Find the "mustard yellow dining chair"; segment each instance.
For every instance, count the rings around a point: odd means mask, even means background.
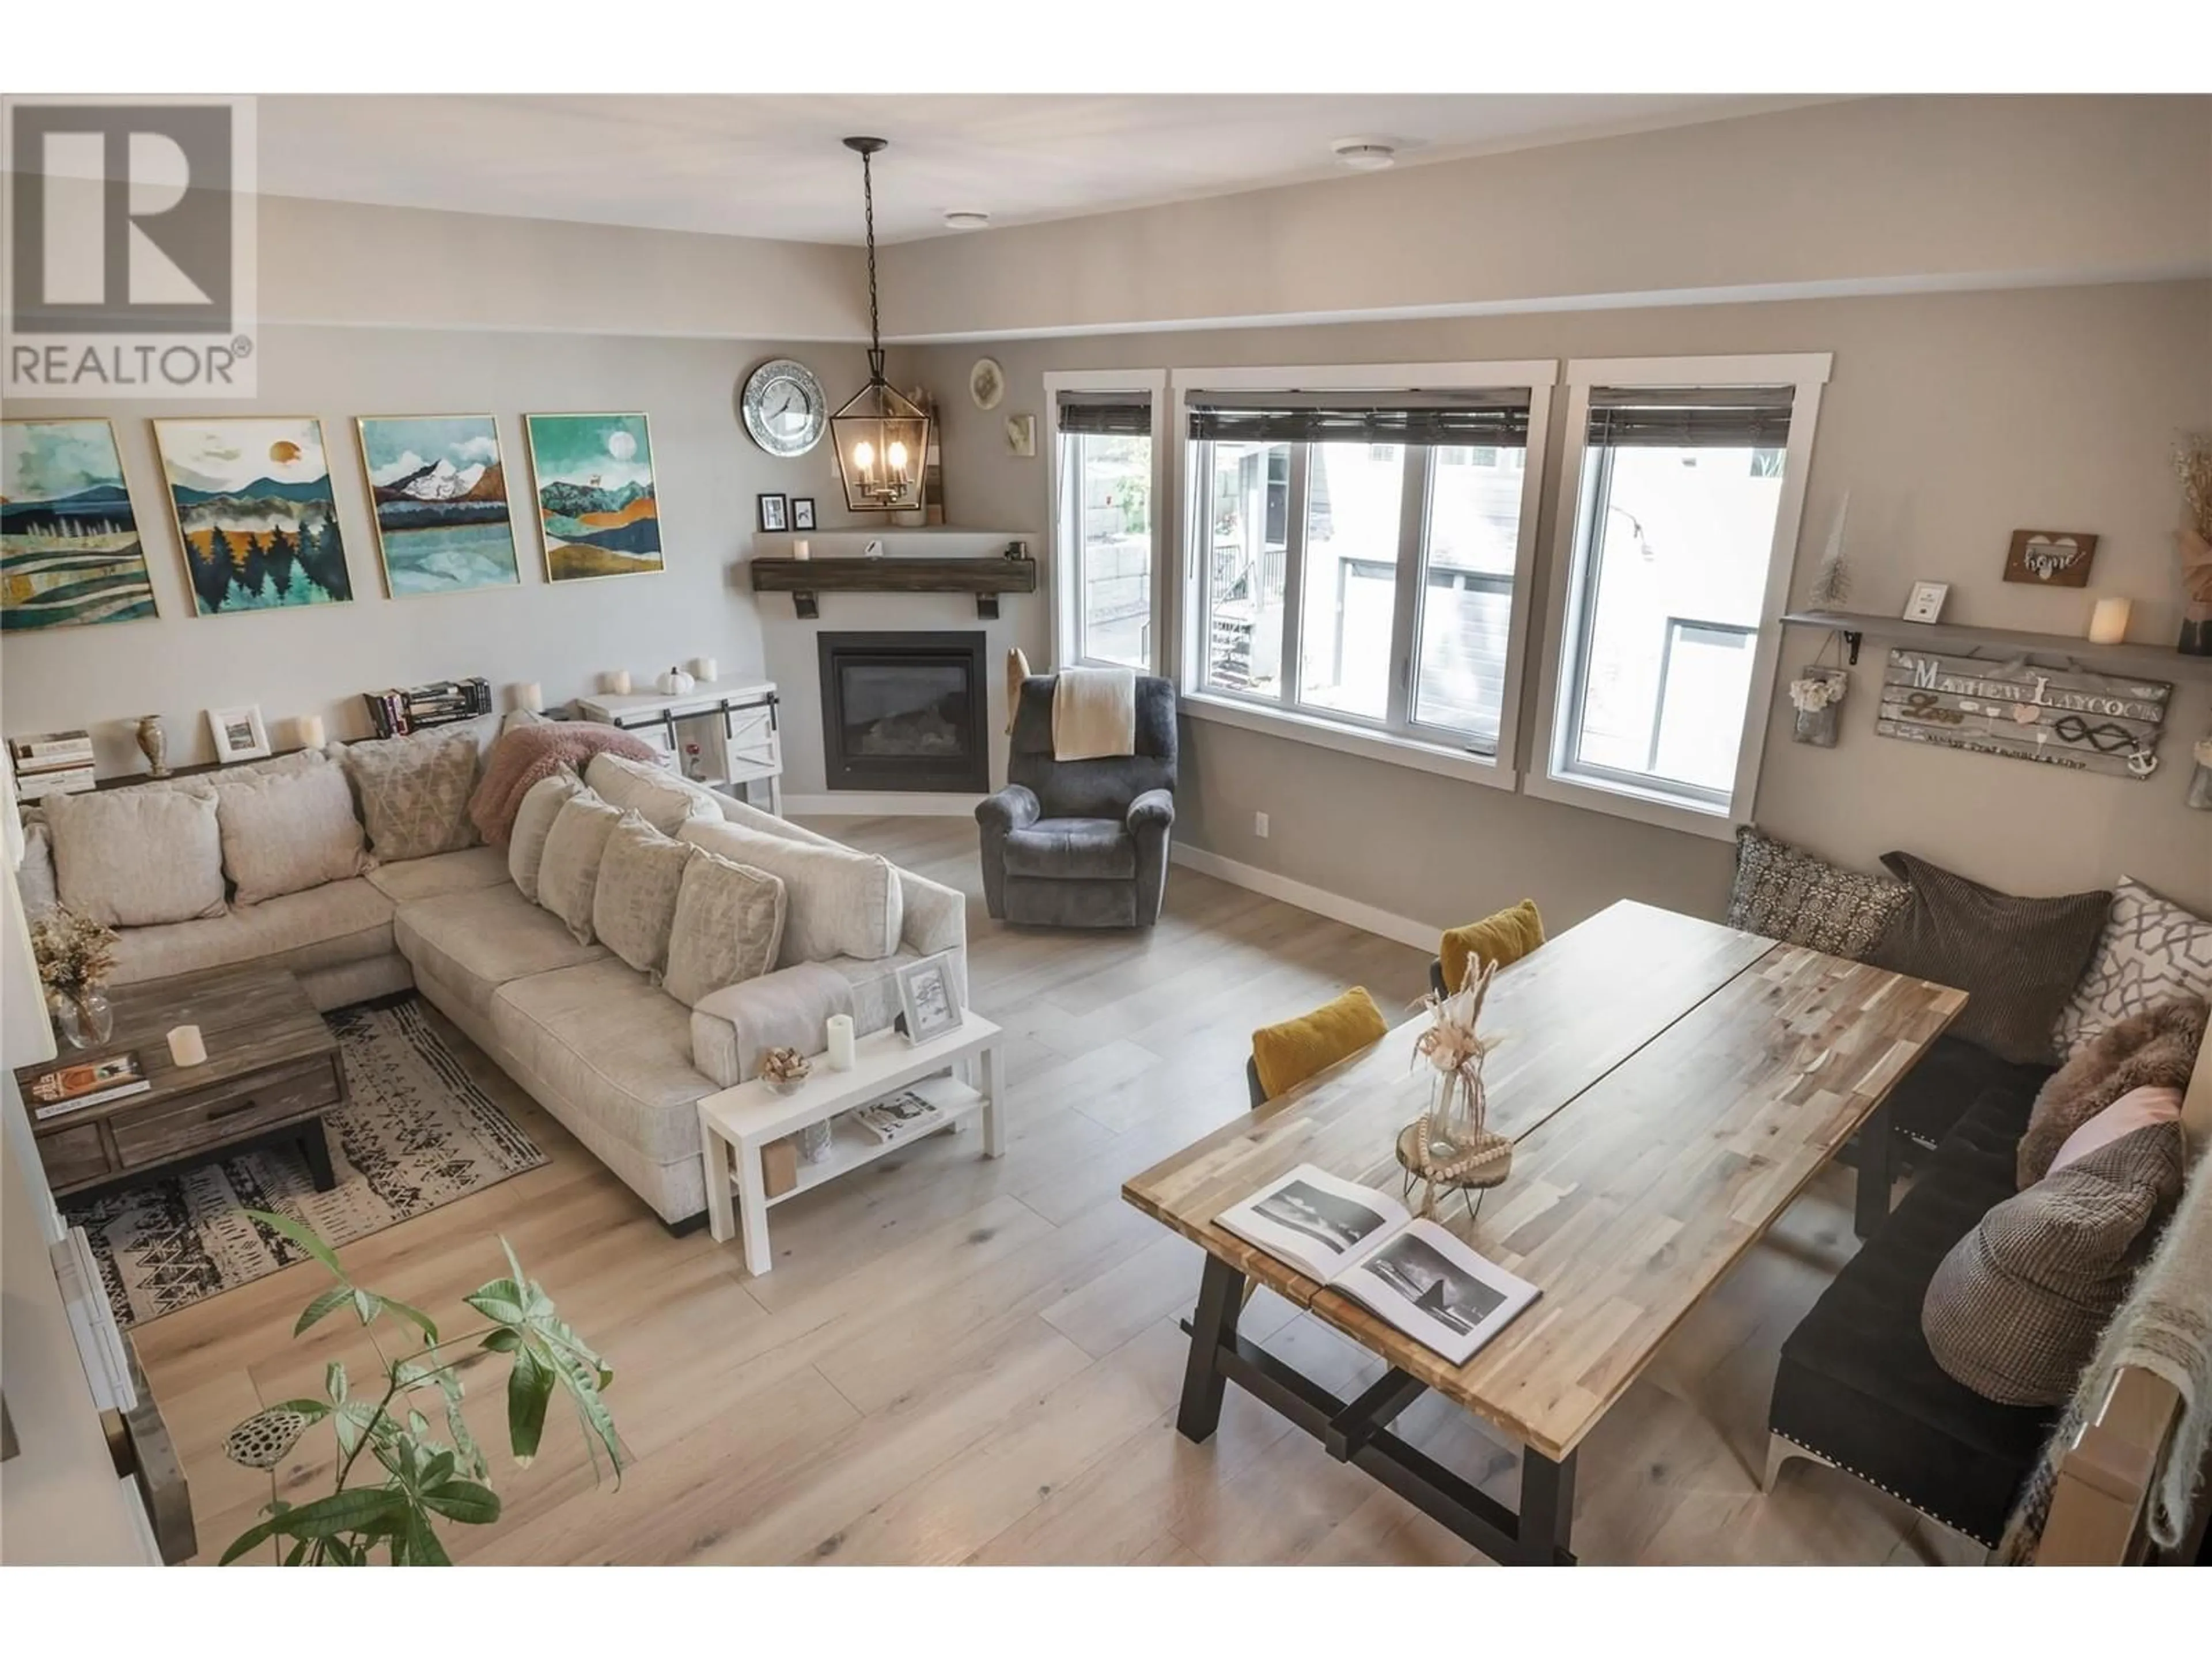
[[[1357,986],[1306,1015],[1254,1030],[1246,1071],[1251,1103],[1255,1109],[1329,1066],[1380,1040],[1388,1032],[1387,1022],[1368,990]]]
[[[1528,899],[1480,921],[1444,931],[1441,935],[1439,956],[1431,963],[1431,988],[1439,997],[1455,994],[1466,983],[1471,961],[1494,962],[1501,968],[1514,963],[1544,944],[1546,935],[1535,902]]]

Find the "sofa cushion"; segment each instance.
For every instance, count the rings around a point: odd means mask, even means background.
[[[598,876],[607,842],[623,812],[586,789],[566,800],[548,834],[538,877],[538,902],[562,920],[578,943],[592,942],[592,914]]]
[[[541,1085],[602,1130],[661,1164],[700,1152],[696,1102],[717,1086],[690,1063],[690,1012],[614,957],[520,979],[500,988],[489,1010],[495,1033]]]
[[[574,773],[563,770],[540,780],[526,793],[511,829],[507,852],[507,868],[511,879],[524,896],[536,902],[538,896],[538,879],[545,842],[562,806],[585,787]]]
[[[2013,1405],[2059,1405],[2072,1395],[2098,1341],[2154,1238],[2156,1223],[2178,1200],[2183,1184],[2183,1135],[2177,1121],[2140,1127],[2075,1161],[1990,1210],[1937,1267],[1924,1297],[1923,1326],[1929,1350],[1944,1371],[1986,1399]]]
[[[1841,867],[1745,824],[1738,830],[1735,874],[1726,921],[1730,927],[1853,960],[1864,959],[1911,894],[1902,882]]]
[[[898,948],[902,922],[902,895],[896,872],[886,859],[836,843],[797,841],[723,820],[696,818],[682,824],[678,837],[736,863],[778,877],[787,890],[787,920],[776,966],[844,955],[872,961],[890,955]]]
[[[1010,832],[1005,839],[1004,864],[1007,874],[1045,879],[1133,879],[1136,873],[1136,845],[1121,820],[1099,817],[1044,818]]]
[[[124,929],[117,936],[115,983],[131,983],[259,960],[304,975],[392,954],[394,903],[363,878],[355,878],[226,910],[215,917]]]
[[[781,878],[685,843],[692,858],[681,872],[681,884],[667,942],[665,992],[685,1006],[695,1006],[711,993],[764,975],[775,967],[787,919],[787,890]]]
[[[620,958],[658,986],[669,960],[671,929],[688,862],[707,855],[656,830],[634,811],[625,811],[606,839],[593,896],[592,918],[592,933]]]
[[[2047,1065],[2008,1063],[1980,1048],[1946,1033],[1935,1040],[1892,1090],[1887,1102],[1894,1130],[1925,1151],[1934,1151],[1965,1115],[1986,1099],[2010,1117],[2024,1122],[2038,1091],[2051,1073]]]
[[[300,769],[217,779],[215,787],[223,863],[234,887],[233,902],[242,907],[361,875],[369,867],[362,831],[343,771],[319,757]]]
[[[459,850],[477,844],[479,837],[466,809],[481,757],[482,722],[471,721],[386,739],[367,740],[345,745],[342,752],[374,852],[380,860],[407,860]]]
[[[684,823],[695,817],[720,817],[719,799],[711,791],[656,764],[604,751],[594,755],[585,767],[584,781],[609,803],[636,812],[661,834],[673,836]]]
[[[2103,931],[2112,895],[2097,890],[2047,899],[2021,898],[1990,889],[1908,854],[1891,852],[1881,862],[1911,887],[1909,898],[1892,919],[1867,960],[1875,965],[1967,992],[1970,1001],[1949,1028],[1952,1034],[2010,1061],[2031,1062],[2048,1060],[2053,1028]]]
[[[757,1075],[761,1056],[772,1048],[788,1046],[806,1055],[823,1054],[827,1046],[827,1022],[834,1017],[854,1015],[853,988],[843,975],[824,964],[802,963],[723,987],[695,1003],[690,1027],[693,1065],[722,1087],[734,1086]]]
[[[2090,963],[2057,1020],[2053,1035],[2055,1059],[2063,1061],[2114,1024],[2180,995],[2212,1000],[2212,923],[2124,876],[2115,889],[2108,919]]]
[[[399,908],[393,927],[400,953],[453,989],[477,1014],[487,1011],[493,993],[511,980],[599,960],[609,954],[602,945],[577,943],[561,920],[524,899],[508,885],[412,902]]]
[[[377,865],[368,872],[368,880],[398,903],[505,884],[510,876],[503,851],[483,846],[426,858]]]
[[[15,873],[27,920],[33,920],[54,908],[58,902],[51,833],[42,815],[31,817],[23,827],[23,854]]]
[[[210,787],[194,789],[128,789],[49,797],[42,803],[53,847],[58,902],[81,917],[110,927],[133,927],[222,916],[226,907],[216,793]]]

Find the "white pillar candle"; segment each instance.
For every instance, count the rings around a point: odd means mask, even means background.
[[[2131,606],[2130,599],[2124,597],[2108,597],[2096,600],[2087,634],[2089,641],[2100,644],[2117,644],[2124,641],[2128,629]]]
[[[544,708],[542,685],[538,683],[521,683],[516,686],[514,692],[515,707],[520,710],[534,713],[542,712]]]
[[[805,538],[795,538],[792,544],[792,557],[797,560],[808,560],[811,556],[811,547],[809,540]]]
[[[842,1072],[851,1070],[855,1063],[855,1024],[852,1016],[841,1014],[830,1017],[827,1021],[827,1042],[829,1060],[831,1069]]]
[[[626,696],[631,692],[632,685],[631,676],[627,669],[617,669],[603,675],[603,686],[607,694],[616,696]]]
[[[325,723],[321,716],[313,714],[299,717],[295,722],[295,728],[300,745],[305,749],[316,750],[323,748],[326,742]]]
[[[168,1032],[167,1039],[173,1062],[179,1066],[193,1066],[205,1063],[208,1056],[201,1030],[198,1025],[187,1024],[174,1028]]]
[[[714,657],[702,656],[692,659],[691,670],[696,680],[701,683],[713,683],[718,678],[718,665]]]

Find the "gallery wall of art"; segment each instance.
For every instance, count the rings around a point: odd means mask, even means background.
[[[213,758],[204,710],[258,704],[277,748],[292,746],[292,720],[320,714],[336,738],[368,732],[362,690],[481,673],[497,690],[536,682],[550,704],[593,690],[602,672],[627,668],[641,684],[678,661],[714,656],[727,678],[760,668],[758,612],[733,563],[750,551],[759,493],[815,497],[825,530],[847,523],[828,446],[790,460],[768,456],[744,434],[735,399],[747,373],[768,356],[799,356],[840,397],[866,376],[861,348],[708,339],[272,325],[264,326],[258,398],[228,405],[125,399],[9,403],[10,421],[82,423],[12,431],[12,457],[69,511],[22,525],[26,480],[10,479],[11,606],[27,573],[55,608],[55,626],[12,621],[0,647],[0,721],[8,733],[89,728],[105,774],[138,769],[130,723],[161,714],[177,763]],[[50,556],[35,571],[18,567],[30,532]]]

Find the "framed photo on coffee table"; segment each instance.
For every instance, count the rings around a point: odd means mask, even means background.
[[[927,1042],[957,1030],[963,1023],[963,1012],[949,958],[942,954],[898,968],[896,975],[908,1041],[916,1043]]]

